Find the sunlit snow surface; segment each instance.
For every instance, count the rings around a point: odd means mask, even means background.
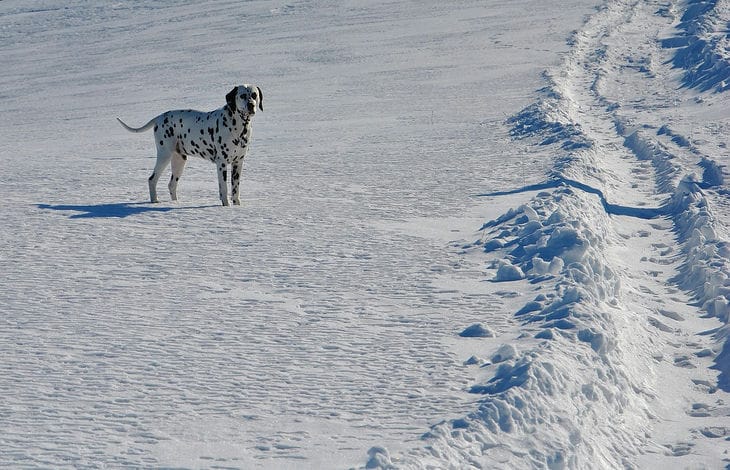
[[[0,291],[0,462],[16,467],[425,468],[722,468],[730,464],[730,346],[726,346],[728,307],[727,189],[723,178],[728,133],[725,34],[730,15],[726,2],[647,1],[381,2],[26,2],[0,1],[1,210]],[[167,109],[221,107],[231,86],[250,82],[263,88],[265,112],[257,113],[243,177],[242,208],[219,208],[215,166],[191,157],[178,189],[179,203],[169,202],[164,174],[159,186],[162,204],[148,204],[147,181],[155,161],[153,136],[128,134],[115,117],[138,126]]]

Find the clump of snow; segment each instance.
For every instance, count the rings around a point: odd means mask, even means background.
[[[495,282],[515,281],[523,279],[525,277],[524,273],[520,267],[512,264],[508,261],[503,261],[500,266],[498,270],[494,279]]]
[[[554,256],[549,262],[544,260],[540,257],[537,256],[532,258],[532,268],[530,272],[531,275],[540,276],[550,274],[554,275],[561,272],[565,263],[562,258],[558,256]]]
[[[492,355],[491,360],[492,363],[498,363],[506,361],[513,359],[517,356],[517,351],[514,345],[510,344],[504,344]]]
[[[494,337],[495,335],[493,331],[479,323],[470,326],[463,330],[458,336],[465,337]]]
[[[464,360],[464,365],[482,365],[486,362],[484,360],[474,355],[471,355],[465,362]]]
[[[368,460],[365,467],[366,469],[379,470],[391,470],[397,468],[392,463],[388,451],[384,447],[376,446],[368,449]]]

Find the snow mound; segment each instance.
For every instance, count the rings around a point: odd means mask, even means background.
[[[548,87],[541,90],[544,95],[543,99],[527,107],[507,120],[507,124],[511,127],[510,134],[513,138],[521,139],[538,135],[542,137],[540,145],[548,145],[558,143],[563,149],[572,150],[591,147],[592,143],[587,139],[578,126],[570,121],[554,103],[560,96],[553,88]]]
[[[479,323],[466,327],[458,336],[465,337],[493,337],[495,336],[493,331]]]
[[[376,446],[369,449],[368,454],[368,460],[365,467],[366,469],[383,470],[388,470],[396,468],[392,463],[388,451],[384,447]]]
[[[484,249],[492,238],[501,238],[504,248],[485,252],[502,255],[499,265],[519,268],[530,282],[541,287],[541,292],[515,313],[524,333],[530,332],[537,345],[520,351],[514,344],[504,345],[494,352],[485,367],[493,371],[489,378],[472,386],[470,392],[482,396],[478,410],[462,418],[434,426],[425,437],[434,461],[466,461],[476,458],[486,466],[498,464],[503,457],[521,468],[616,468],[625,466],[624,456],[636,451],[635,430],[610,424],[609,416],[623,413],[626,408],[643,409],[646,397],[637,384],[640,379],[623,370],[622,352],[614,339],[620,336],[610,312],[620,288],[620,279],[606,263],[603,253],[609,231],[604,229],[608,216],[599,200],[591,194],[566,186],[561,186],[550,192],[541,192],[530,202],[487,224],[489,232],[472,247]],[[579,408],[575,414],[565,413],[554,403],[568,403]],[[608,450],[620,442],[625,451],[619,454]],[[584,375],[579,380],[575,375],[579,369]]]
[[[508,261],[502,261],[494,279],[495,282],[515,281],[523,279],[525,276],[521,268],[512,264]]]

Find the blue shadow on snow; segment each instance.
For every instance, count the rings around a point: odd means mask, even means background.
[[[606,212],[611,215],[619,215],[639,218],[644,219],[652,219],[669,214],[666,208],[651,208],[631,207],[612,204],[607,201],[603,192],[584,183],[566,178],[558,178],[553,180],[523,187],[518,189],[481,194],[475,195],[478,197],[501,196],[530,191],[535,191],[558,188],[562,186],[566,186],[578,189],[590,194],[598,196]]]
[[[117,203],[103,204],[81,205],[62,205],[38,204],[37,207],[41,209],[68,212],[78,212],[68,217],[73,219],[78,218],[122,218],[152,212],[167,212],[184,209],[200,209],[214,206],[184,207],[167,207],[156,204],[139,202],[131,203]]]

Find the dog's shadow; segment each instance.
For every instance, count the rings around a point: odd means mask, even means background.
[[[68,217],[72,219],[83,218],[122,218],[154,212],[163,213],[177,210],[192,209],[199,209],[216,207],[211,205],[194,207],[186,206],[162,206],[156,204],[141,202],[124,202],[117,203],[86,205],[63,205],[41,204],[36,205],[39,209],[50,210],[65,212],[76,212]]]

